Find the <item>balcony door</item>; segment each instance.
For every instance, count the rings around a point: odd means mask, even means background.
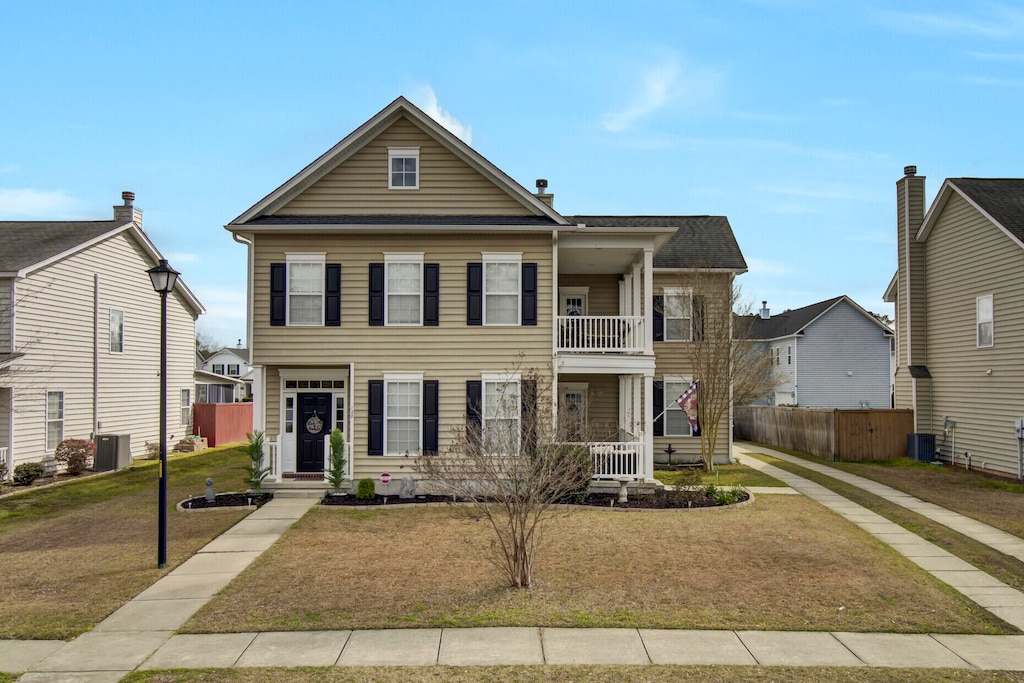
[[[588,296],[586,288],[560,288],[560,314],[564,316],[587,316],[587,302]]]

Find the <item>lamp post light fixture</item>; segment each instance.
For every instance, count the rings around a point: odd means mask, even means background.
[[[160,457],[159,480],[159,520],[158,543],[158,568],[166,568],[167,561],[167,413],[167,296],[174,288],[180,273],[168,265],[167,259],[160,259],[157,266],[147,271],[155,291],[161,295],[160,352],[160,420],[159,451]]]

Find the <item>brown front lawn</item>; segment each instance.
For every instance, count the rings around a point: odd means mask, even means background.
[[[173,456],[168,465],[168,569],[157,570],[158,518],[158,464],[148,463],[105,476],[89,478],[59,487],[34,489],[23,495],[0,499],[0,576],[4,577],[0,598],[0,638],[66,639],[86,631],[161,577],[248,513],[237,509],[189,514],[175,511],[174,504],[190,495],[202,495],[206,476],[212,476],[220,490],[240,490],[244,474],[236,468],[248,460],[241,448],[216,449],[191,456]]]
[[[736,509],[647,513],[580,511],[555,521],[534,571],[535,587],[528,592],[506,589],[484,553],[492,538],[489,527],[463,510],[442,508],[368,511],[313,510],[184,626],[184,631],[212,632],[453,626],[549,626],[997,633],[1016,632],[844,519],[801,496],[760,496],[754,504]]]

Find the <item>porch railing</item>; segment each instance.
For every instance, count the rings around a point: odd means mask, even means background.
[[[591,454],[594,468],[594,479],[605,479],[622,477],[643,478],[647,475],[644,471],[644,441],[591,443],[587,444]]]
[[[644,316],[558,316],[558,352],[597,353],[643,353],[645,349]]]

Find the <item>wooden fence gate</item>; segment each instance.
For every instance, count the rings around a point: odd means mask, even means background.
[[[907,442],[907,434],[913,432],[913,411],[909,410],[839,410],[835,411],[836,452],[834,459],[853,462],[889,459],[906,456]]]

